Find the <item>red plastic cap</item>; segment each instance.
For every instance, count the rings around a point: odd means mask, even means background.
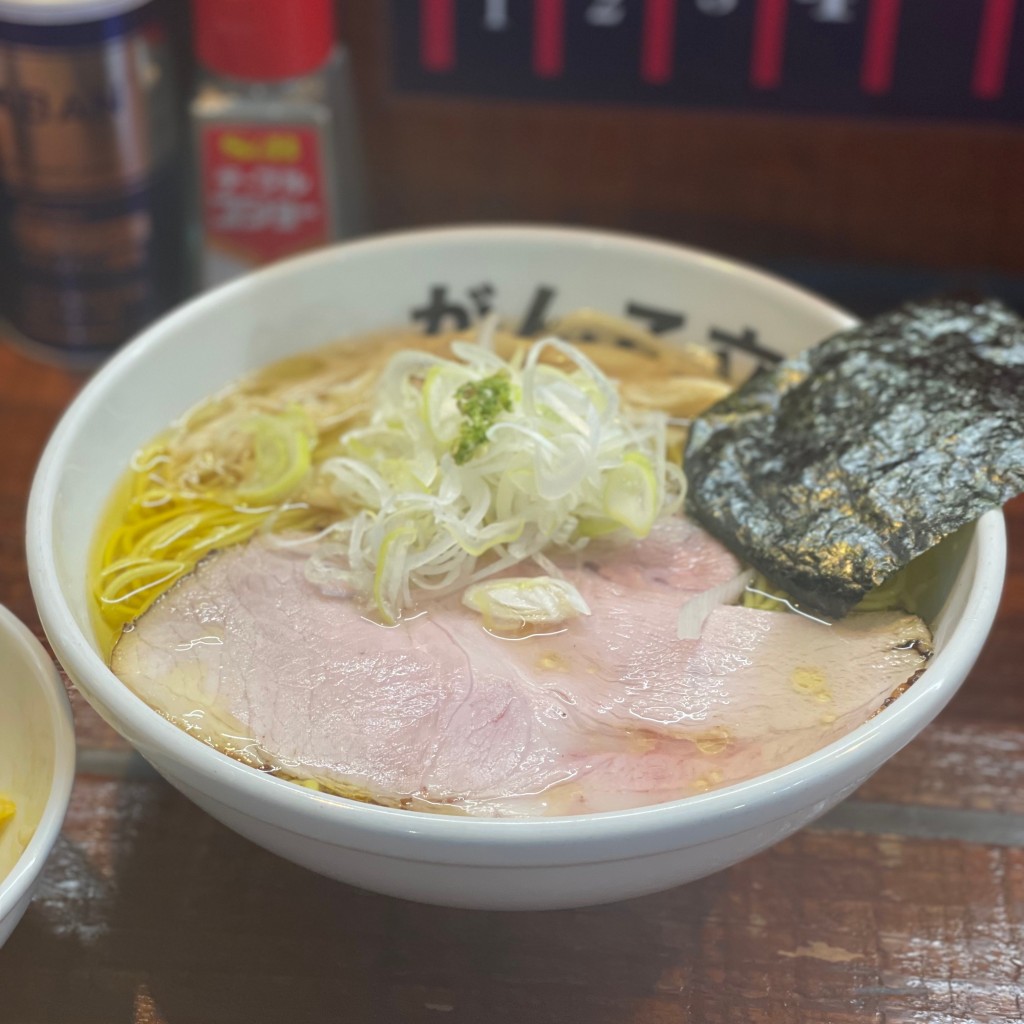
[[[333,0],[193,0],[196,51],[199,62],[210,71],[230,77],[254,81],[278,80],[309,73],[324,63],[335,40]]]

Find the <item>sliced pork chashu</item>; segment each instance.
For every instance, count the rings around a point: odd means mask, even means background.
[[[631,807],[682,797],[755,776],[803,757],[861,724],[922,668],[931,637],[919,618],[896,612],[862,613],[830,626],[790,614],[723,606],[707,617],[700,640],[677,640],[677,613],[688,597],[733,578],[739,568],[734,558],[705,532],[679,517],[660,523],[648,539],[619,548],[593,546],[566,572],[593,612],[548,635],[512,640],[495,637],[454,597],[390,629],[370,621],[355,602],[324,595],[304,579],[302,558],[254,542],[210,557],[157,602],[120,640],[113,657],[114,671],[144,699],[196,735],[252,762],[277,767],[335,790],[404,806],[440,806],[488,815],[565,814]]]

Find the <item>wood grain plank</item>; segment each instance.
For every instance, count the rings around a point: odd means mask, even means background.
[[[60,414],[80,385],[80,380],[62,369],[33,362],[13,348],[0,344],[0,436],[3,440],[3,468],[0,474],[0,601],[36,631],[40,632],[28,584],[24,550],[24,528],[29,488],[35,468],[48,436]]]
[[[29,490],[33,474],[48,437],[61,414],[84,381],[84,376],[31,359],[15,348],[0,343],[0,436],[3,440],[3,466],[0,472],[0,603],[6,606],[44,640],[29,586],[24,547],[24,532]],[[85,745],[114,749],[127,749],[127,744],[95,714],[80,695],[68,683],[79,741]]]
[[[579,911],[513,914],[478,913],[430,908],[367,894],[293,867],[233,835],[159,781],[116,781],[80,778],[61,844],[47,869],[41,894],[0,958],[3,997],[0,1019],[17,1024],[73,1024],[114,1021],[240,1024],[263,1020],[566,1022],[678,1021],[728,1024],[740,1020],[765,1024],[1016,1020],[1024,990],[1024,850],[808,830],[743,865],[663,895]]]
[[[966,720],[952,709],[879,770],[857,793],[855,799],[942,808],[956,808],[1024,815],[1024,731],[1018,722]]]

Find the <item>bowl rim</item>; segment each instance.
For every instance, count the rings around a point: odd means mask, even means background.
[[[688,830],[714,819],[725,829],[738,813],[758,807],[764,821],[779,817],[782,793],[802,804],[835,791],[833,776],[857,771],[870,774],[883,760],[919,732],[949,700],[978,655],[996,615],[1005,570],[1006,540],[1003,513],[996,509],[977,520],[967,558],[974,561],[965,614],[955,626],[944,649],[932,659],[913,687],[880,715],[805,758],[756,777],[707,793],[629,809],[565,816],[499,819],[453,816],[372,805],[305,788],[248,767],[183,732],[140,699],[113,674],[80,631],[58,585],[54,555],[49,544],[65,446],[108,389],[113,388],[168,335],[174,336],[208,308],[240,300],[272,279],[303,275],[309,267],[360,258],[361,253],[418,245],[427,248],[461,243],[560,242],[659,255],[685,266],[694,264],[730,273],[741,283],[769,290],[831,321],[837,331],[856,323],[856,318],[814,293],[750,265],[689,246],[622,233],[544,225],[479,224],[392,232],[331,246],[259,270],[192,299],[149,326],[99,370],[65,411],[40,460],[30,494],[26,542],[31,586],[43,625],[58,658],[89,700],[93,692],[122,724],[117,728],[131,740],[141,735],[171,761],[203,779],[202,792],[223,803],[222,786],[251,809],[245,813],[296,834],[324,833],[359,849],[358,836],[401,838],[465,847],[543,846],[614,839],[626,843],[641,836]]]
[[[70,800],[76,769],[76,749],[73,717],[67,693],[55,664],[31,630],[6,607],[0,604],[0,631],[14,640],[22,657],[24,669],[42,692],[48,710],[54,738],[53,751],[53,773],[49,792],[38,823],[30,840],[8,874],[0,880],[0,922],[5,919],[31,889],[52,850],[62,826]]]

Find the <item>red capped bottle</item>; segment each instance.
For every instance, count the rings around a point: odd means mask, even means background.
[[[197,169],[200,285],[206,288],[281,258],[359,233],[364,227],[364,202],[358,134],[347,54],[337,43],[333,0],[193,0],[196,57],[204,75],[191,106]]]

